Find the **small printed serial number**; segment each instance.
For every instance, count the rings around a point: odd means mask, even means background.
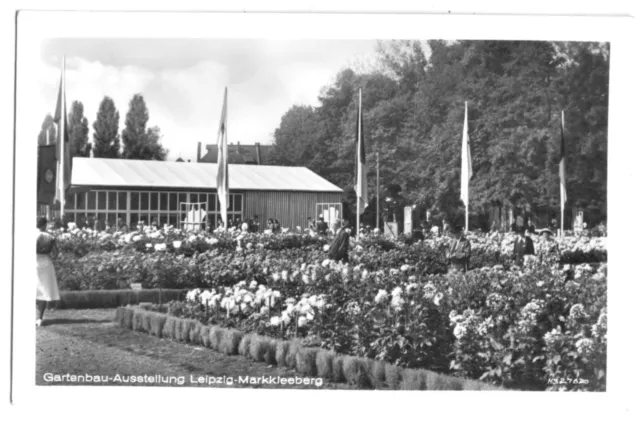
[[[589,384],[589,380],[585,379],[577,378],[573,379],[569,378],[549,378],[547,384],[552,385],[566,385],[573,384],[580,385]]]

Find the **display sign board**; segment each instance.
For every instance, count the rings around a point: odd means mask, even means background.
[[[411,225],[413,224],[412,219],[412,214],[413,208],[410,206],[406,206],[404,209],[404,234],[409,235],[413,234],[412,233],[413,226]]]
[[[398,235],[398,223],[396,222],[385,222],[384,225],[384,232],[385,236],[390,236],[397,237]]]
[[[130,285],[132,290],[133,290],[137,291],[142,290],[142,283],[131,283]]]

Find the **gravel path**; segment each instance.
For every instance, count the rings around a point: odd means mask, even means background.
[[[218,387],[245,387],[315,389],[319,387],[327,389],[352,389],[349,385],[326,382],[310,381],[305,384],[303,376],[293,371],[254,362],[239,356],[229,356],[201,347],[179,343],[124,329],[113,324],[115,309],[97,310],[48,310],[45,315],[45,325],[37,329],[36,353],[36,385],[115,385]],[[98,383],[89,380],[97,377],[102,380]]]

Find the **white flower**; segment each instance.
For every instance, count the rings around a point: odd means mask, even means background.
[[[391,302],[391,306],[396,310],[398,310],[402,308],[405,303],[405,302],[401,297],[393,296]]]
[[[175,249],[179,249],[181,247],[182,243],[182,241],[173,241],[173,246]]]
[[[197,298],[201,291],[200,289],[193,289],[186,294],[186,300],[189,301],[195,302]]]
[[[281,321],[279,317],[275,316],[274,316],[270,318],[270,320],[269,324],[272,326],[279,326]]]
[[[376,295],[374,300],[376,303],[380,303],[385,301],[388,297],[388,293],[386,290],[380,289]]]
[[[306,317],[307,316],[299,316],[298,319],[298,326],[301,327],[305,326],[306,325],[308,321]]]
[[[154,246],[150,243],[146,243],[145,247],[148,249],[152,248]]]
[[[157,251],[166,251],[166,244],[164,243],[159,243],[154,245],[154,250]]]
[[[240,253],[243,252],[243,248],[239,246],[236,248],[236,252]]]
[[[282,278],[284,281],[288,281],[288,276],[289,278],[288,272],[287,270],[283,270],[282,273]]]
[[[325,252],[329,252],[328,251],[330,247],[328,244],[325,244],[323,247],[323,251]],[[324,264],[323,265],[324,267]]]
[[[274,290],[272,293],[272,297],[276,299],[281,298],[281,295],[280,291]]]
[[[289,324],[291,320],[290,314],[289,313],[285,311],[286,312],[283,312],[280,319],[281,321],[285,326]]]
[[[401,296],[402,292],[402,288],[401,287],[397,287],[392,290],[392,295],[393,297],[397,297]]]
[[[582,338],[576,342],[576,348],[579,354],[585,356],[590,354],[593,352],[594,344],[593,340],[589,338]]]
[[[214,294],[210,291],[203,291],[200,296],[200,300],[202,304],[202,305],[207,306],[209,303]]]
[[[461,339],[462,338],[466,335],[467,329],[463,325],[459,324],[458,323],[454,329],[454,335],[457,339]]]
[[[409,270],[410,268],[411,267],[407,264],[403,264],[400,269],[403,272],[405,272]]]
[[[328,267],[330,265],[331,261],[330,259],[326,259],[322,262],[322,266],[324,267]]]
[[[389,269],[390,275],[396,275],[400,272],[397,269],[393,268]]]
[[[434,300],[433,301],[435,305],[440,306],[440,302],[444,295],[441,293],[439,292],[434,296]]]
[[[249,286],[250,289],[255,290],[258,285],[258,284],[256,280],[252,280]]]
[[[538,281],[536,285],[539,287],[541,287],[546,284],[545,281],[541,280],[539,281]]]
[[[275,282],[279,281],[280,277],[280,274],[276,273],[273,273],[272,276],[273,281]]]
[[[587,316],[587,315],[582,304],[576,304],[571,307],[570,312],[570,317],[575,319],[576,318],[583,318]]]
[[[310,278],[307,274],[303,274],[302,279],[303,283],[305,284],[309,284],[310,282]]]

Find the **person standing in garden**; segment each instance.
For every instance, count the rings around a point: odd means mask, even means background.
[[[465,236],[463,226],[451,226],[452,230],[452,234],[455,239],[451,244],[447,254],[447,258],[450,265],[449,272],[465,272],[468,270],[471,250],[471,245],[469,241]]]
[[[36,249],[37,256],[36,271],[37,278],[36,285],[36,302],[38,313],[36,321],[36,326],[41,326],[43,322],[43,317],[48,302],[60,300],[59,291],[52,258],[57,256],[58,252],[55,241],[55,237],[47,231],[47,219],[42,217],[37,220],[37,226],[38,230],[37,234]]]
[[[350,238],[350,230],[348,221],[342,219],[342,225],[337,231],[336,236],[333,241],[329,248],[328,253],[328,258],[337,261],[341,261],[348,262],[348,254]]]
[[[539,257],[541,261],[547,261],[555,264],[559,263],[560,259],[560,251],[557,242],[553,238],[553,232],[549,229],[545,228],[539,231],[541,238],[539,246]]]
[[[324,220],[324,219],[321,215],[318,219],[318,222],[316,226],[317,232],[320,235],[324,236],[326,235],[328,230],[328,226]]]
[[[522,266],[524,263],[524,259],[525,255],[534,255],[535,253],[534,249],[533,242],[529,236],[525,236],[524,229],[520,229],[517,233],[516,237],[514,241],[514,249],[513,254],[514,260],[517,266]]]

